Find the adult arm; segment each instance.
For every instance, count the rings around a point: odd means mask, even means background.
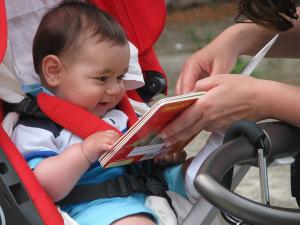
[[[234,65],[239,55],[255,55],[277,32],[273,30],[269,30],[254,23],[238,23],[227,28],[210,43],[191,56],[184,65],[179,77],[176,87],[176,94],[182,94],[187,93],[193,90],[196,81],[205,77],[212,75],[230,72]],[[294,22],[294,27],[287,31],[281,32],[279,38],[276,43],[268,53],[267,57],[279,57],[300,58],[300,46],[298,44],[300,33],[300,19]],[[298,15],[300,11],[299,6],[297,9]]]

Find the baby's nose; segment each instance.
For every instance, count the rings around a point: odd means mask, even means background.
[[[111,95],[114,95],[119,93],[120,91],[120,87],[118,83],[115,82],[109,86],[107,90],[107,93]]]

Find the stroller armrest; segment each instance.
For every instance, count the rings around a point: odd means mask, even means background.
[[[142,98],[145,102],[150,102],[152,98],[153,97],[158,94],[163,93],[165,92],[167,84],[167,82],[163,75],[158,72],[154,71],[148,71],[144,72],[145,85],[137,90],[137,91]]]

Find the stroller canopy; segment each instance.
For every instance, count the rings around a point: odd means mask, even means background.
[[[90,0],[100,8],[106,11],[117,19],[119,23],[123,26],[130,41],[132,41],[139,50],[139,56],[140,54],[139,62],[141,66],[144,71],[157,71],[164,75],[164,73],[156,57],[152,47],[158,38],[164,27],[166,15],[165,0],[147,1],[133,0],[129,1],[123,0],[112,0],[108,1],[98,0]]]

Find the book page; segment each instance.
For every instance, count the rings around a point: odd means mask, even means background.
[[[264,57],[276,41],[279,36],[279,34],[276,34],[259,52],[252,58],[242,70],[240,73],[244,75],[251,75],[251,74],[256,67],[259,63]]]

